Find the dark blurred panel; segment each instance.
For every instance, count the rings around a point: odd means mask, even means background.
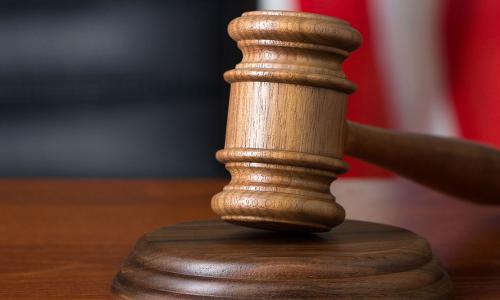
[[[223,167],[214,160],[215,151],[223,147],[228,94],[228,85],[223,82],[222,72],[233,67],[241,57],[226,31],[227,22],[244,11],[255,9],[255,1],[164,1],[116,1],[0,1],[0,176],[43,176],[194,177],[219,176],[224,174]]]

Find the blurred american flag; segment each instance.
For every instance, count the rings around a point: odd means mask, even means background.
[[[363,44],[345,63],[344,70],[348,78],[357,83],[358,89],[349,99],[348,119],[368,124],[401,130],[459,137],[478,141],[500,147],[500,1],[494,0],[473,1],[469,0],[322,0],[259,0],[258,9],[291,10],[304,11],[334,16],[346,20],[363,35]],[[351,176],[388,176],[385,171],[353,159],[348,158]]]

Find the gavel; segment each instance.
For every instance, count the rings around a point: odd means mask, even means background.
[[[463,140],[417,134],[403,133],[357,124],[346,120],[347,95],[355,91],[355,84],[347,80],[341,65],[351,52],[360,46],[362,36],[345,21],[330,17],[306,13],[269,11],[247,12],[231,22],[228,30],[231,37],[237,44],[243,55],[242,61],[232,70],[225,72],[224,77],[231,85],[225,144],[224,148],[215,155],[231,174],[231,182],[212,198],[212,209],[225,221],[240,225],[278,231],[324,232],[343,222],[346,214],[330,192],[330,183],[349,168],[342,158],[346,154],[377,165],[432,188],[461,198],[480,203],[500,203],[500,152],[494,148]]]

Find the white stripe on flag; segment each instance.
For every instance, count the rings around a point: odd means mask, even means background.
[[[258,0],[257,3],[257,8],[260,10],[280,10],[295,11],[299,10],[299,4],[298,0]]]
[[[444,76],[444,61],[441,56],[442,38],[440,32],[442,2],[434,0],[404,1],[395,0],[368,0],[374,37],[375,53],[379,63],[379,68],[386,84],[386,96],[390,102],[390,108],[398,129],[436,134],[457,136],[458,132],[456,116],[449,99]]]

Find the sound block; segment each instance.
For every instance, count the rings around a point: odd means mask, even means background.
[[[112,288],[114,299],[304,299],[447,299],[451,297],[451,282],[431,250],[425,239],[409,231],[392,226],[358,221],[347,221],[327,233],[315,234],[285,234],[235,226],[216,220],[184,223],[160,229],[145,235],[139,240],[114,280]]]

